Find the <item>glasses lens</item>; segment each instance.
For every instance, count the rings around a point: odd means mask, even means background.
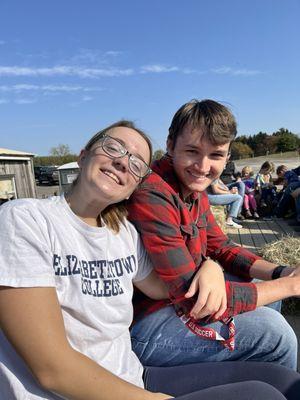
[[[102,144],[102,146],[103,150],[109,155],[113,156],[114,157],[120,157],[126,154],[127,152],[125,148],[116,140],[112,138],[106,136]]]
[[[142,178],[148,174],[149,170],[149,166],[142,160],[132,155],[131,155],[129,159],[129,166],[132,172],[137,176],[141,178]]]
[[[119,158],[129,154],[129,167],[133,174],[140,178],[145,177],[149,173],[150,169],[148,165],[142,160],[134,155],[130,155],[125,147],[117,140],[109,136],[105,136],[101,145],[102,148],[105,153],[112,157]]]

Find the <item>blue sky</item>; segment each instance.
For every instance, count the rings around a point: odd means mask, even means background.
[[[50,0],[0,0],[0,147],[48,155],[51,148],[61,143],[68,144],[76,154],[93,133],[121,118],[132,119],[152,137],[155,148],[164,148],[168,128],[172,117],[180,105],[193,98],[211,98],[229,105],[237,118],[240,134],[254,134],[261,130],[271,134],[282,126],[300,134],[300,0],[207,0],[109,0]]]

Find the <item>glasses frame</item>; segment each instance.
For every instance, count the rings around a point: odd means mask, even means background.
[[[149,175],[152,171],[150,167],[145,161],[140,158],[129,152],[123,144],[118,139],[105,134],[103,134],[103,136],[98,140],[100,141],[99,145],[95,146],[94,149],[101,147],[105,154],[106,154],[110,157],[115,158],[122,158],[128,155],[128,165],[130,170],[134,175],[140,179],[142,179]],[[105,141],[106,139],[110,139],[117,142],[120,145],[123,150],[124,148],[124,152],[122,155],[118,156],[113,155],[109,153],[105,147]],[[147,168],[146,172],[145,174],[141,176],[134,172],[131,166],[132,160],[132,158],[137,159],[144,164]]]

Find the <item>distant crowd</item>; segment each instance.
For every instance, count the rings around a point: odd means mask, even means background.
[[[294,217],[299,225],[300,223],[300,166],[294,169],[289,170],[286,165],[279,165],[276,169],[276,177],[271,176],[275,171],[275,166],[273,162],[265,161],[261,166],[257,175],[250,166],[244,166],[241,171],[237,171],[234,161],[228,160],[220,178],[213,181],[207,190],[209,201],[211,205],[225,205],[227,209],[226,225],[235,228],[242,228],[241,222],[245,219],[259,219],[270,220],[274,217],[283,217],[287,218]]]

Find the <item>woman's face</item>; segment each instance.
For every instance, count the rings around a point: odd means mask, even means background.
[[[89,151],[85,150],[82,151],[79,158],[79,164],[81,171],[79,184],[83,187],[88,196],[97,199],[106,206],[119,202],[129,197],[141,180],[129,169],[129,157],[131,153],[149,165],[150,159],[150,151],[146,140],[136,131],[132,129],[124,127],[117,127],[108,132],[109,136],[118,140],[130,154],[128,154],[120,158],[114,158],[106,154],[101,147],[101,141],[95,143]]]

